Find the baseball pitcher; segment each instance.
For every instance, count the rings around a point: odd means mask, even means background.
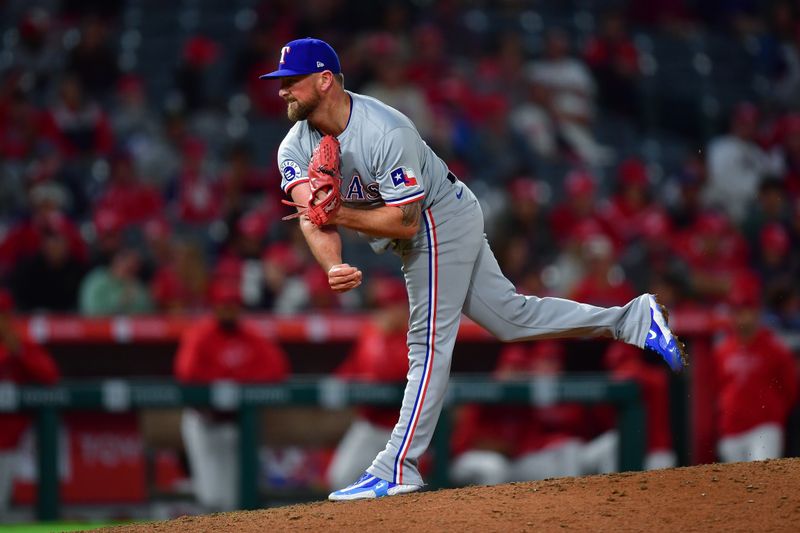
[[[328,273],[329,286],[335,291],[348,291],[360,285],[363,272],[343,261],[339,226],[361,233],[378,254],[390,249],[400,257],[410,305],[408,343],[409,371],[399,419],[385,448],[358,481],[328,496],[332,501],[373,498],[417,491],[425,485],[417,469],[418,459],[429,444],[442,406],[450,369],[451,357],[462,312],[503,341],[590,336],[610,337],[658,352],[676,372],[685,366],[683,346],[668,328],[666,313],[651,294],[643,294],[622,307],[602,308],[557,298],[542,298],[517,294],[512,283],[503,275],[484,235],[484,219],[477,199],[422,139],[413,123],[403,114],[377,100],[345,90],[338,56],[328,44],[312,37],[291,41],[280,50],[278,69],[261,77],[280,80],[279,96],[286,101],[288,118],[295,122],[279,147],[278,159],[283,191],[291,197],[302,232],[315,258]]]

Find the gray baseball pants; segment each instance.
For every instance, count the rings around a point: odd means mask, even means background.
[[[452,354],[462,313],[503,341],[580,337],[609,337],[642,347],[650,324],[650,309],[647,295],[642,295],[622,307],[603,308],[558,298],[542,298],[517,294],[514,286],[502,273],[485,237],[482,213],[477,199],[463,183],[457,182],[452,195],[423,211],[420,232],[396,251],[401,256],[410,305],[408,340],[409,354],[409,372],[399,419],[384,450],[380,452],[368,470],[374,476],[400,484],[424,485],[417,467],[419,457],[427,449],[439,417],[449,377]]]

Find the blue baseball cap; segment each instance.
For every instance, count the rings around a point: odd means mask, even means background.
[[[310,74],[328,70],[336,74],[341,73],[341,67],[337,54],[331,46],[322,40],[308,37],[301,39],[293,40],[285,45],[281,50],[278,70],[260,76],[259,79],[267,79]]]

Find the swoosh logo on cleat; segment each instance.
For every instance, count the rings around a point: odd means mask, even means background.
[[[455,196],[456,194],[457,199],[461,200],[463,193],[463,187],[462,187],[456,192]]]
[[[652,330],[649,330],[649,339],[652,340],[656,338],[657,336],[656,332]]]

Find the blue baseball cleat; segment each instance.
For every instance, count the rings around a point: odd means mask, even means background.
[[[366,472],[355,482],[346,488],[331,493],[327,498],[331,501],[340,501],[366,499],[370,499],[414,492],[423,488],[419,485],[397,484],[379,478]]]
[[[644,348],[655,352],[662,357],[674,372],[680,372],[687,364],[684,344],[672,333],[668,325],[668,312],[664,306],[657,302],[653,295],[649,295],[650,308],[651,312],[651,322]]]

